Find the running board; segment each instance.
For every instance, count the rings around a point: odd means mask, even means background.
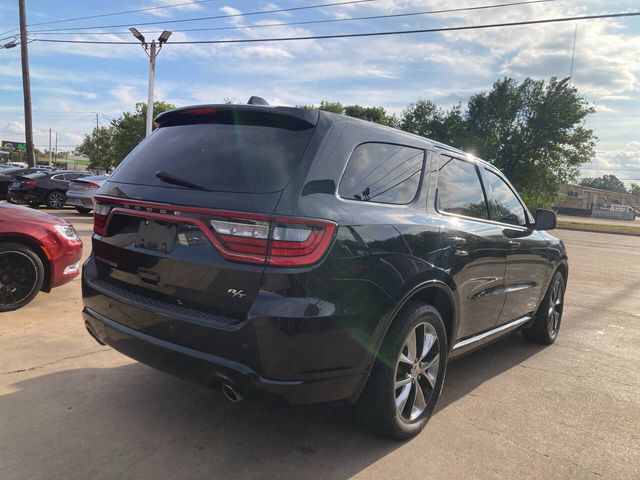
[[[480,341],[487,339],[487,338],[508,330],[514,329],[519,326],[529,321],[534,317],[527,315],[506,324],[501,325],[493,329],[466,339],[462,340],[458,342],[454,345],[452,350],[454,350],[465,347]]]

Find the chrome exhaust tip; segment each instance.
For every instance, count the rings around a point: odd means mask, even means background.
[[[226,399],[232,403],[236,403],[241,402],[243,398],[237,391],[234,386],[228,383],[224,383],[222,386],[222,392]]]

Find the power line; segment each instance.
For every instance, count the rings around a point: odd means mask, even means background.
[[[158,6],[132,10],[93,15],[59,20],[27,24],[30,27],[35,26],[64,23],[68,22],[113,16],[135,13],[145,12],[155,10],[159,10],[189,5],[194,5],[204,3],[208,3],[217,0],[196,0],[192,1],[176,4]],[[4,35],[18,29],[17,27],[0,34],[0,35]]]
[[[204,3],[209,3],[217,0],[196,0],[177,4],[164,5],[139,9],[94,15],[60,20],[35,23],[32,23],[27,26],[37,26],[42,25],[63,23],[72,21],[106,17],[111,16],[115,16],[133,13],[135,13],[172,8],[189,5],[194,5]]]
[[[222,44],[276,42],[291,41],[349,38],[383,36],[441,32],[452,31],[460,31],[530,25],[598,19],[632,17],[640,16],[640,12],[621,13],[566,17],[559,17],[547,19],[477,25],[423,29],[387,31],[376,32],[302,36],[296,37],[284,37],[241,39],[206,40],[179,41],[167,42],[174,45],[183,44]],[[108,41],[86,40],[42,39],[34,39],[39,42],[91,44],[129,44],[138,45],[140,42],[130,41]]]
[[[530,0],[507,3],[435,10],[403,13],[395,14],[374,15],[358,17],[291,22],[264,24],[257,24],[237,26],[212,27],[185,29],[173,29],[173,33],[180,32],[215,31],[254,29],[263,28],[269,28],[285,26],[294,26],[332,23],[382,19],[397,18],[466,11],[472,11],[540,3],[553,2],[557,0]],[[41,35],[78,35],[77,31],[40,30],[29,32]],[[90,32],[85,31],[81,34],[104,35],[110,35],[129,34],[129,31],[109,32],[100,31]],[[161,33],[163,30],[147,30],[140,33],[147,34]]]
[[[345,0],[340,2],[319,4],[295,7],[283,8],[232,14],[199,17],[195,17],[183,19],[168,20],[149,22],[136,22],[136,26],[167,24],[188,22],[248,16],[262,15],[269,13],[280,13],[306,10],[355,4],[372,2],[377,0]],[[132,24],[128,23],[127,24],[107,25],[102,26],[98,25],[87,27],[80,27],[53,29],[47,29],[45,32],[81,30],[87,30],[93,28],[111,28],[128,27]],[[37,30],[30,33],[38,33]]]

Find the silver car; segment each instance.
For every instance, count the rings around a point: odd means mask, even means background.
[[[109,175],[100,175],[98,176],[89,176],[80,178],[70,182],[68,191],[66,193],[66,205],[75,207],[78,212],[83,213],[89,213],[94,207],[94,197],[100,186],[105,182]]]

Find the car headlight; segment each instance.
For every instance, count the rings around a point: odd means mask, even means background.
[[[69,224],[64,224],[62,225],[55,225],[56,231],[63,237],[68,240],[78,240],[79,237],[73,226]]]

